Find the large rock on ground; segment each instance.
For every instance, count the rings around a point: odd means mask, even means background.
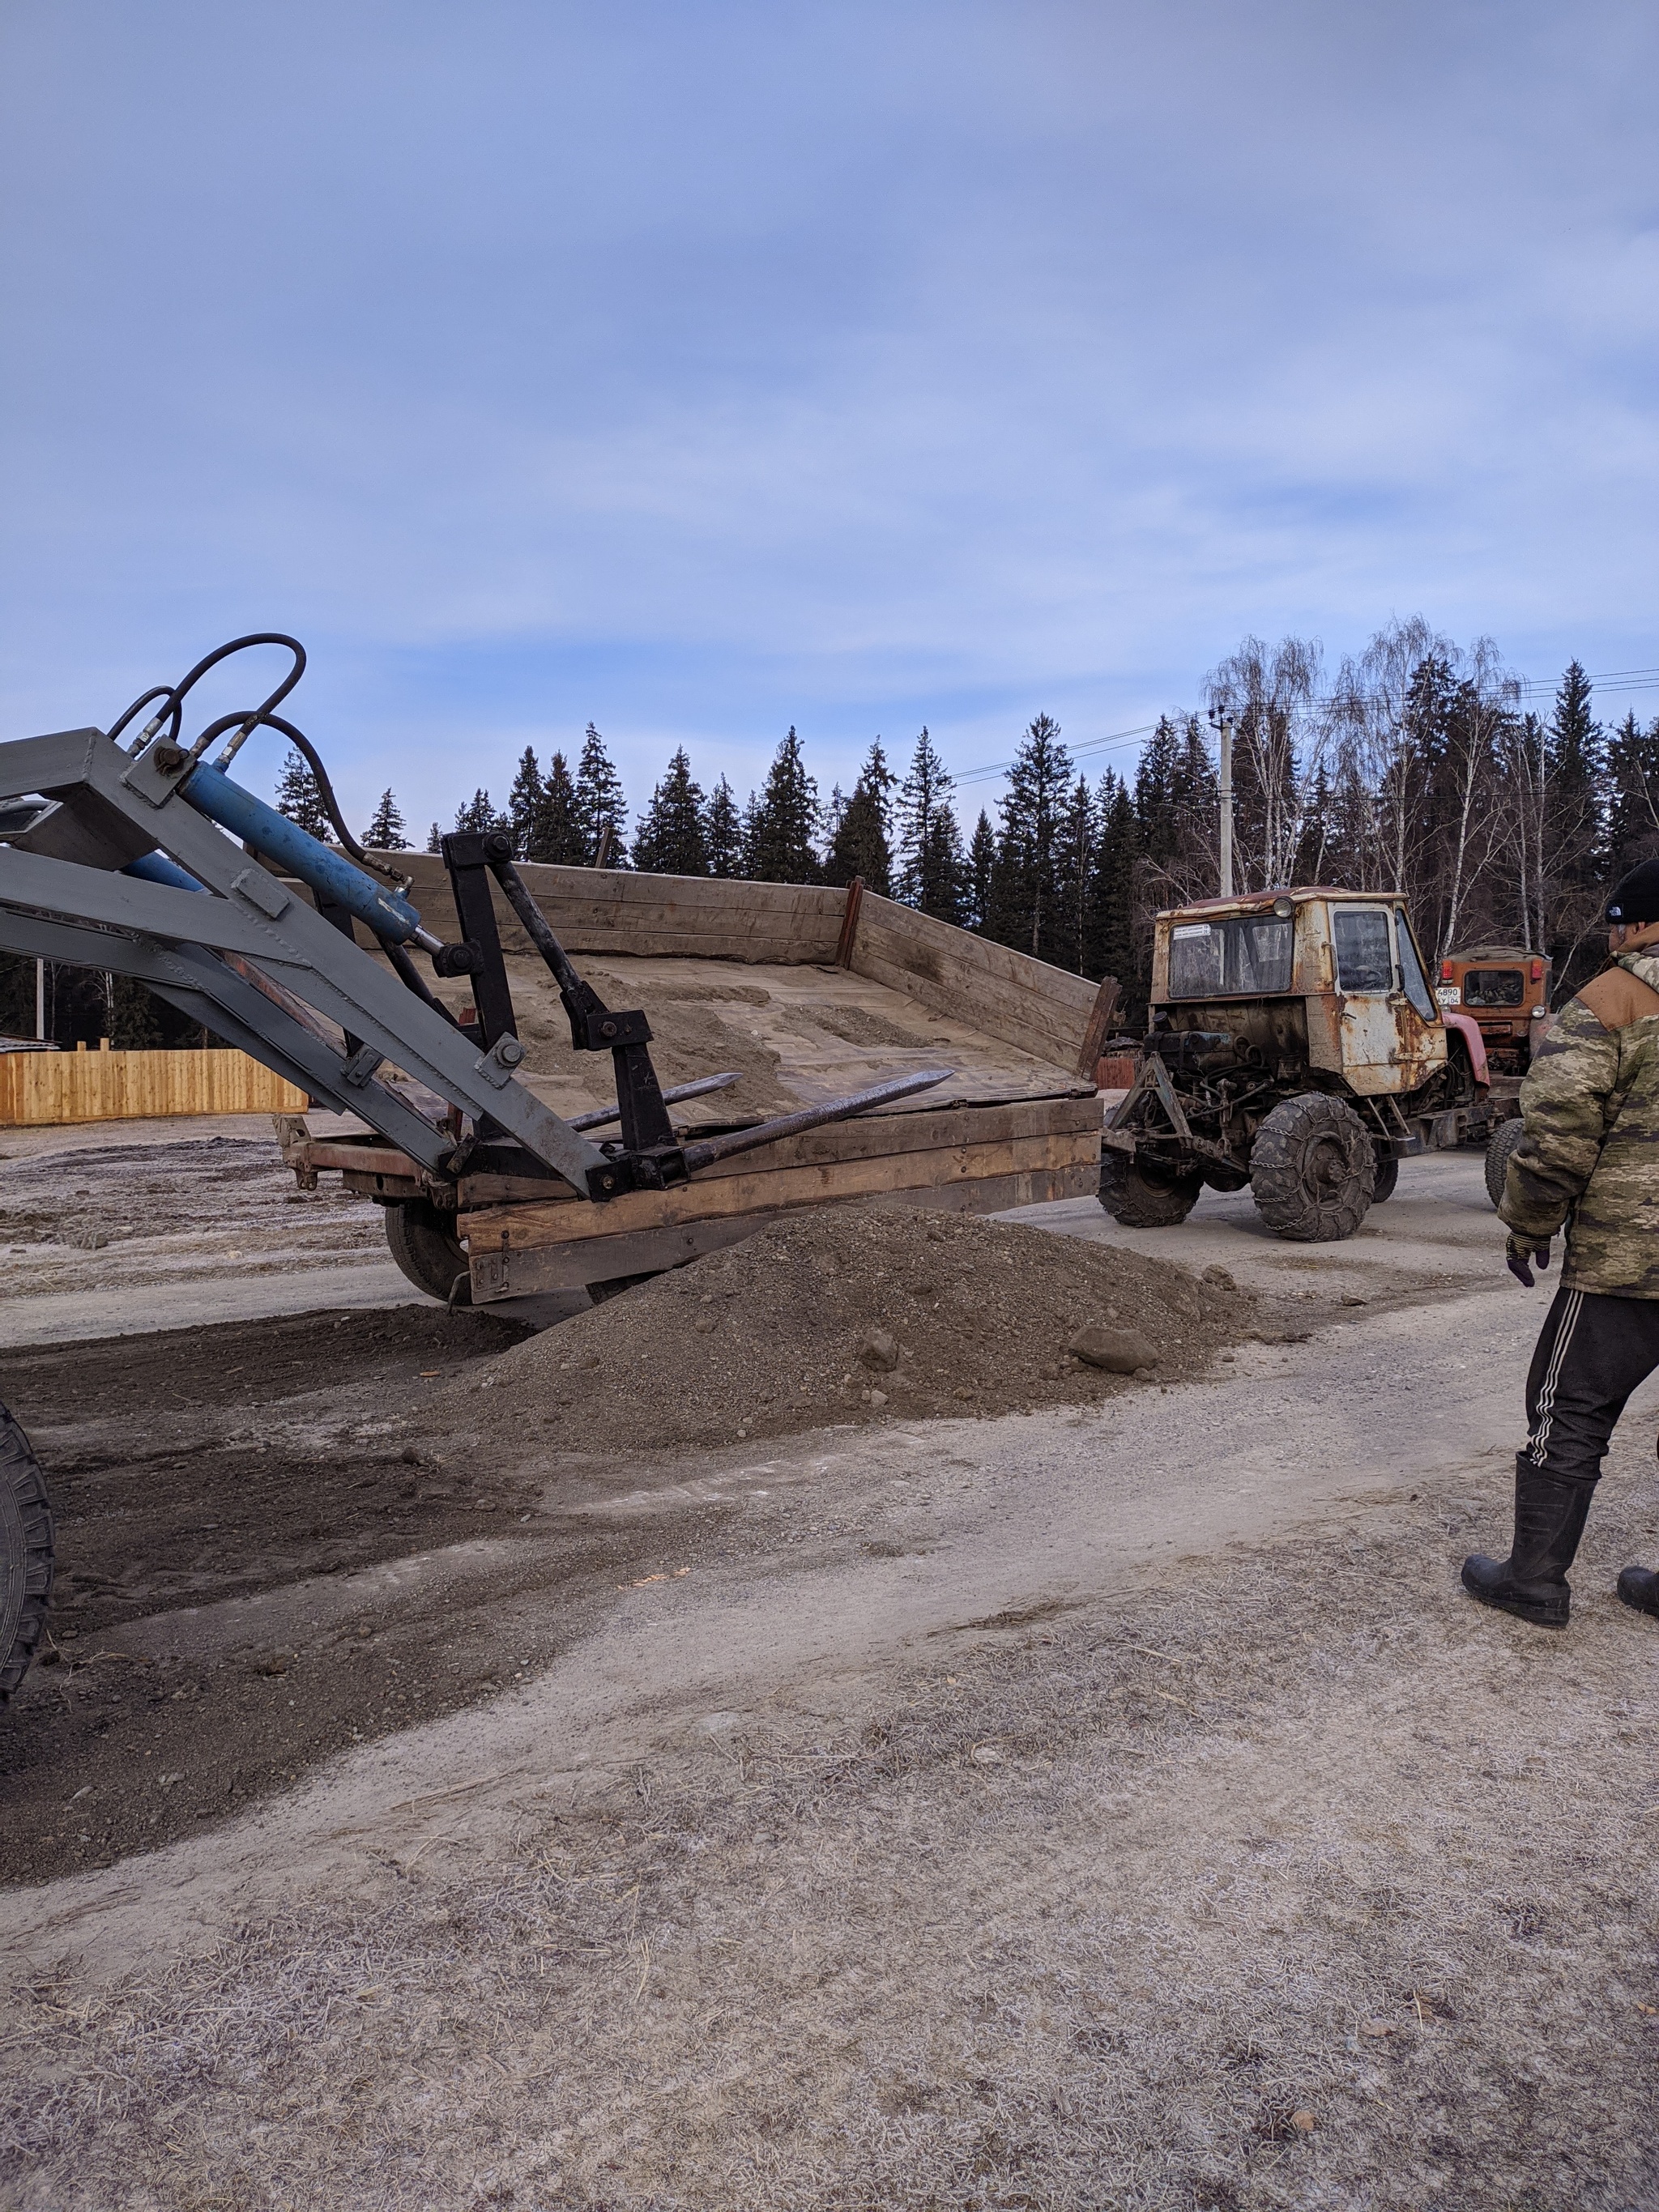
[[[1066,1347],[1073,1357],[1091,1365],[1113,1373],[1129,1374],[1158,1365],[1159,1355],[1151,1340],[1136,1330],[1111,1328],[1102,1323],[1091,1323],[1078,1331]]]

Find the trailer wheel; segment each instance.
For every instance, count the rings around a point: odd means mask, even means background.
[[[1257,1132],[1251,1155],[1251,1192],[1261,1217],[1279,1237],[1298,1242],[1341,1241],[1355,1233],[1373,1200],[1377,1164],[1370,1137],[1357,1113],[1345,1100],[1310,1092],[1281,1102],[1265,1117]]]
[[[1142,1227],[1176,1225],[1185,1220],[1204,1188],[1200,1173],[1166,1179],[1149,1174],[1138,1161],[1115,1150],[1103,1152],[1099,1196],[1101,1206],[1123,1225]]]
[[[55,1544],[53,1520],[41,1470],[24,1431],[8,1411],[0,1407],[0,1709],[20,1686],[43,1633],[53,1578]]]
[[[1485,1152],[1485,1180],[1489,1196],[1495,1208],[1502,1203],[1510,1160],[1524,1136],[1524,1122],[1517,1116],[1500,1123]]]
[[[1385,1158],[1380,1158],[1376,1162],[1376,1176],[1371,1201],[1373,1205],[1383,1203],[1394,1194],[1397,1186],[1400,1164],[1396,1157],[1391,1155]]]
[[[386,1241],[392,1257],[407,1279],[425,1294],[441,1302],[467,1306],[472,1304],[468,1259],[453,1226],[453,1215],[445,1215],[425,1200],[408,1200],[384,1207]]]

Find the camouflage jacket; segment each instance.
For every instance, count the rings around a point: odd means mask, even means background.
[[[1500,1216],[1512,1230],[1543,1239],[1567,1228],[1562,1286],[1607,1295],[1659,1298],[1659,957],[1650,951],[1626,954],[1572,999],[1550,1027],[1522,1086],[1520,1102],[1525,1132],[1510,1162]]]

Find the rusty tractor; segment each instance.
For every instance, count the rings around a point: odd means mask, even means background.
[[[1371,1206],[1393,1194],[1401,1158],[1487,1137],[1495,1118],[1485,1039],[1471,1014],[1437,1004],[1401,895],[1300,888],[1203,902],[1157,916],[1149,1024],[1139,1073],[1104,1130],[1100,1203],[1127,1226],[1170,1225],[1183,1221],[1204,1188],[1249,1190],[1264,1220],[1279,1237],[1303,1243],[1350,1237]]]

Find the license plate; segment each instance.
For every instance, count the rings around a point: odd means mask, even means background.
[[[1458,986],[1438,986],[1436,995],[1438,1002],[1443,1007],[1459,1007],[1462,1002],[1461,990]]]

